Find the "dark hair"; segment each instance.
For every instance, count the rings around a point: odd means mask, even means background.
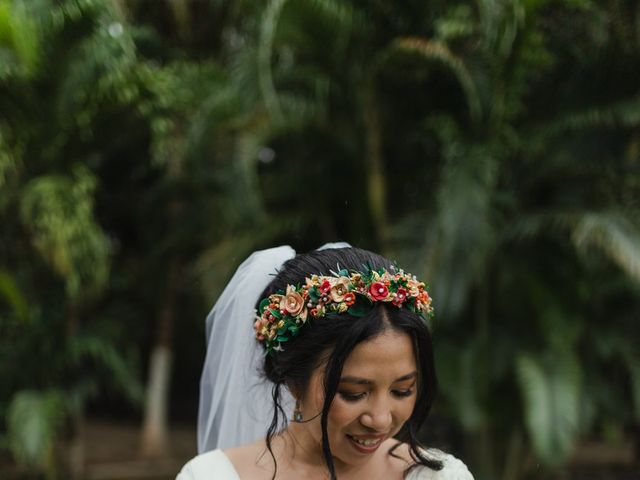
[[[273,459],[275,467],[273,479],[277,472],[277,463],[271,447],[271,442],[281,422],[285,425],[287,420],[281,405],[281,388],[286,387],[295,392],[306,392],[314,370],[325,362],[324,383],[325,396],[321,417],[323,455],[332,480],[336,475],[327,434],[328,413],[338,388],[340,378],[345,361],[354,348],[360,343],[373,338],[389,328],[406,333],[412,339],[419,373],[417,399],[412,413],[396,437],[409,445],[414,462],[439,471],[442,467],[441,462],[427,457],[421,449],[417,437],[417,432],[428,415],[437,390],[437,384],[430,333],[423,319],[413,312],[378,301],[369,313],[362,317],[354,317],[347,313],[331,314],[300,329],[299,334],[287,344],[284,350],[265,356],[264,371],[266,378],[272,382],[273,415],[266,439],[267,447]],[[393,263],[378,254],[357,248],[341,248],[320,250],[298,255],[285,263],[259,298],[265,298],[290,285],[304,284],[305,278],[313,275],[331,275],[331,271],[348,270],[363,271],[369,266],[376,270],[383,267],[389,270],[394,268]],[[394,455],[395,446],[387,453]]]

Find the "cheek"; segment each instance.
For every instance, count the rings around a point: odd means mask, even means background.
[[[414,396],[411,401],[403,402],[398,415],[402,423],[406,422],[410,417],[415,407],[416,403],[416,397]]]
[[[342,400],[338,397],[336,397],[332,405],[329,415],[328,422],[334,430],[345,428],[358,421],[359,418],[362,413],[361,408],[356,404],[351,404]]]

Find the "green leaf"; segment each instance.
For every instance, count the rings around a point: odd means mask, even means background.
[[[348,308],[348,313],[357,317],[361,317],[365,315],[370,312],[373,307],[373,302],[363,295],[355,294],[356,300],[354,304]]]
[[[269,304],[270,302],[268,298],[265,298],[260,302],[258,310],[260,314],[262,314],[264,310]]]
[[[316,286],[312,286],[308,291],[309,297],[313,302],[317,302],[321,296],[320,292]]]
[[[521,354],[517,359],[516,367],[520,388],[524,401],[526,426],[536,454],[541,461],[548,465],[558,465],[567,459],[578,437],[578,432],[581,390],[581,373],[578,361],[572,354],[563,352],[553,352],[541,359],[529,354]]]
[[[33,391],[21,391],[15,394],[11,400],[7,415],[8,439],[9,447],[16,461],[22,464],[43,469],[51,468],[53,460],[53,445],[66,413],[64,396],[58,391],[52,390],[43,392]]]
[[[0,270],[0,297],[4,297],[19,319],[26,319],[28,315],[28,308],[27,303],[12,276],[8,273]]]

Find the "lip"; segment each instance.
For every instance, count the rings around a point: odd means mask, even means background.
[[[383,442],[387,435],[373,435],[369,434],[361,435],[352,435],[346,434],[349,442],[358,452],[366,454],[370,454],[375,452],[380,446]],[[379,440],[379,442],[373,445],[368,446],[362,445],[355,441],[355,437],[359,440]]]

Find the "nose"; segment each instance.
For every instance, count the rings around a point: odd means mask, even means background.
[[[372,405],[361,416],[360,421],[362,425],[376,432],[387,433],[392,425],[393,419],[391,408],[386,401],[379,401]]]

